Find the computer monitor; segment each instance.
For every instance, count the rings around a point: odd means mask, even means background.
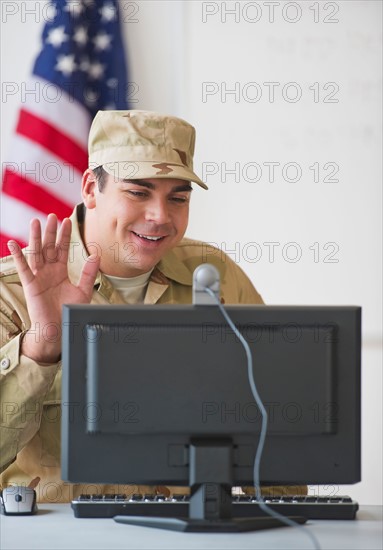
[[[204,519],[209,513],[204,494],[209,484],[217,489],[218,514],[230,517],[230,507],[222,504],[232,486],[252,485],[254,460],[261,427],[261,416],[250,389],[244,348],[225,320],[217,306],[207,305],[136,306],[126,305],[66,305],[63,310],[62,460],[62,478],[74,482],[191,486],[190,514]],[[260,469],[261,483],[284,485],[313,484],[351,484],[360,480],[360,386],[361,308],[352,306],[242,306],[226,306],[227,312],[249,344],[252,353],[254,380],[269,417],[267,434]]]

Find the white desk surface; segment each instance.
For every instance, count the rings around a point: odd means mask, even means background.
[[[40,504],[38,514],[33,516],[0,516],[0,550],[30,550],[34,549],[45,550],[72,550],[159,549],[214,549],[220,550],[231,549],[279,549],[307,550],[314,547],[307,536],[295,529],[289,527],[239,534],[217,534],[181,533],[163,530],[118,524],[111,519],[79,519],[75,518],[69,504]],[[310,520],[304,528],[309,529],[316,535],[323,550],[376,550],[383,550],[382,517],[383,506],[361,506],[356,520],[345,521],[333,520]]]

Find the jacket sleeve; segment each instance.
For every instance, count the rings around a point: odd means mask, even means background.
[[[17,311],[16,306],[2,299],[7,290],[3,284],[0,306],[0,394],[1,398],[0,417],[0,472],[4,471],[15,459],[17,454],[35,434],[39,428],[43,409],[44,398],[52,385],[61,363],[43,366],[20,353],[21,341],[26,331],[26,327]]]

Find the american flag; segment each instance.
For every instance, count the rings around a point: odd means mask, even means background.
[[[38,217],[43,223],[50,212],[54,212],[60,220],[71,214],[74,205],[81,200],[80,190],[82,173],[87,167],[87,139],[91,121],[99,109],[127,109],[128,81],[118,0],[51,0],[44,12],[46,16],[42,36],[42,48],[35,62],[32,74],[25,87],[35,92],[26,94],[20,109],[16,130],[11,149],[6,157],[1,194],[1,217],[0,250],[2,256],[9,254],[6,243],[11,237],[24,246],[28,242],[29,222],[34,217]]]

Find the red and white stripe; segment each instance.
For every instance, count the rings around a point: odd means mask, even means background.
[[[23,247],[28,241],[30,219],[38,217],[44,223],[49,212],[54,212],[60,220],[70,215],[74,205],[81,200],[81,177],[88,165],[87,142],[91,120],[86,108],[73,99],[65,92],[56,88],[55,100],[47,101],[47,95],[41,92],[52,87],[52,84],[34,76],[27,88],[40,90],[39,97],[31,98],[22,106],[12,146],[3,164],[4,168],[0,207],[1,212],[0,249],[1,256],[8,255],[7,241],[11,238],[16,239]]]

